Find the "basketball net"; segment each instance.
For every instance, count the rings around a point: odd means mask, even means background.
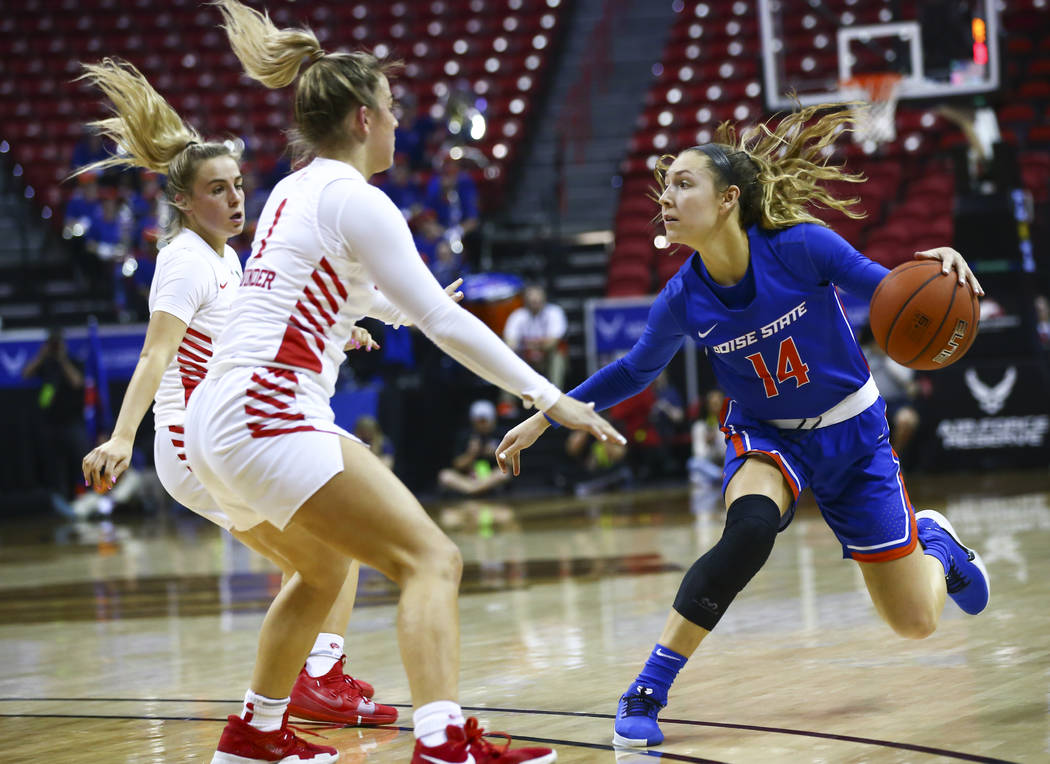
[[[845,100],[862,101],[864,105],[851,109],[854,118],[853,141],[858,144],[872,143],[879,144],[893,141],[896,137],[895,114],[902,75],[895,73],[856,74],[840,83],[840,90]]]

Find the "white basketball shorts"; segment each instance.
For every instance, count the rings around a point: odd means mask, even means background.
[[[169,495],[180,504],[227,530],[233,529],[233,523],[226,513],[220,508],[193,473],[188,464],[184,446],[184,428],[180,426],[162,426],[155,431],[154,452],[155,467],[162,485]]]
[[[195,390],[188,405],[186,423],[186,455],[195,475],[239,530],[265,520],[282,530],[302,505],[344,467],[339,438],[361,442],[336,424],[327,394],[306,375],[274,367],[238,367],[216,377],[210,375]]]

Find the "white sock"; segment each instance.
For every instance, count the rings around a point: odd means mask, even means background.
[[[273,731],[281,728],[283,723],[284,715],[289,705],[290,698],[274,699],[254,693],[250,688],[245,695],[241,718],[253,727],[263,731]]]
[[[328,673],[336,662],[340,660],[344,652],[344,638],[340,635],[329,633],[319,633],[314,645],[306,662],[307,673],[312,677],[319,677]]]
[[[414,735],[424,746],[431,747],[438,746],[447,742],[446,727],[450,725],[457,726],[462,726],[466,723],[460,707],[455,701],[434,701],[419,708],[413,713]]]

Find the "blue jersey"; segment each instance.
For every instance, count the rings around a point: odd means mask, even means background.
[[[839,235],[820,225],[804,223],[779,231],[766,231],[754,226],[749,229],[750,259],[748,273],[740,285],[726,288],[714,284],[695,253],[669,281],[654,301],[643,336],[624,357],[606,366],[569,393],[574,398],[593,402],[603,410],[643,390],[667,365],[688,336],[705,346],[721,389],[751,415],[761,420],[817,417],[860,388],[869,378],[867,363],[853,335],[836,291],[836,284],[867,301],[888,270],[866,258]],[[746,302],[724,301],[746,289]]]

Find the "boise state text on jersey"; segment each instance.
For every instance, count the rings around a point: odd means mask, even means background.
[[[751,415],[762,420],[817,417],[865,384],[869,376],[867,363],[853,335],[837,293],[836,285],[868,301],[888,269],[869,260],[832,230],[805,222],[780,231],[765,231],[753,225],[749,230],[750,261],[747,276],[737,285],[719,288],[710,278],[696,253],[669,281],[653,303],[645,332],[628,354],[598,372],[571,392],[573,397],[594,402],[602,410],[641,391],[661,372],[688,336],[705,346],[721,388]]]

